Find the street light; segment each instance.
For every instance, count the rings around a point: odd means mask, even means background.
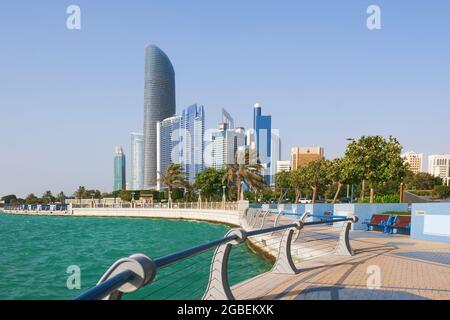
[[[354,186],[355,185],[351,184],[351,191],[350,198],[349,202],[352,203],[353,203],[354,195]],[[347,138],[346,140],[350,143],[355,142],[355,139],[353,138]],[[349,198],[349,194],[350,190],[349,189],[350,185],[348,185],[347,188],[347,198]]]
[[[226,190],[226,186],[224,185],[222,186],[223,192],[223,201],[225,204],[226,200],[226,196],[225,192]]]

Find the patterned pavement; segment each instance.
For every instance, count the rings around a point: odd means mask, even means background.
[[[349,257],[330,255],[297,263],[297,268],[302,269],[298,275],[290,275],[267,273],[233,287],[233,293],[237,299],[325,300],[399,300],[450,299],[450,244],[416,240],[404,235],[387,235],[377,232],[352,231],[351,236],[351,243],[356,255]]]

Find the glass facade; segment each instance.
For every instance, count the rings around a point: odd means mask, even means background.
[[[205,115],[204,106],[201,105],[193,104],[182,111],[182,121],[181,126],[182,130],[185,130],[185,136],[183,149],[185,153],[183,159],[184,160],[182,164],[184,169],[188,174],[188,178],[190,182],[194,182],[196,174],[204,169],[204,158],[203,160],[204,145]]]
[[[143,161],[144,163],[143,139],[143,134],[139,133],[131,133],[131,181],[130,190],[143,190],[144,171],[143,170],[144,166]]]
[[[127,189],[126,188],[126,168],[125,155],[123,151],[122,147],[117,146],[115,149],[114,168],[114,191],[123,190]]]
[[[175,76],[174,69],[167,55],[160,49],[154,45],[150,45],[145,48],[145,73],[144,96],[144,135],[143,139],[144,149],[144,180],[143,185],[144,189],[150,189],[156,187],[157,183],[157,122],[161,121],[174,115],[176,111],[175,106]]]

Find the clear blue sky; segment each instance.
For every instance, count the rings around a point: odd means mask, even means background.
[[[407,149],[426,153],[450,153],[450,1],[378,1],[374,0],[322,1],[209,1],[26,1],[16,0],[0,4],[0,123],[1,144],[0,167],[0,195],[14,193],[23,196],[31,192],[41,195],[46,189],[71,194],[78,185],[104,190],[112,190],[114,145],[122,145],[129,156],[130,150],[130,132],[142,130],[143,104],[144,46],[151,42],[162,48],[172,60],[176,72],[177,110],[196,102],[206,105],[207,127],[216,127],[223,106],[233,115],[237,124],[247,127],[251,125],[253,103],[259,101],[263,106],[263,113],[273,114],[273,126],[281,130],[284,158],[288,159],[290,146],[323,145],[328,159],[342,155],[346,145],[346,138],[372,134],[395,135]],[[370,31],[366,28],[367,7],[371,4],[380,5],[382,15],[382,30]],[[81,31],[71,31],[66,28],[66,7],[74,3],[81,7]]]

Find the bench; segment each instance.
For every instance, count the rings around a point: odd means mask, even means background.
[[[409,216],[402,216],[398,215],[400,216],[396,216],[395,222],[392,224],[386,226],[387,230],[388,228],[389,233],[393,234],[395,229],[396,233],[399,231],[403,231],[407,233],[408,234],[410,234],[411,224],[411,217]]]
[[[371,231],[375,229],[376,228],[382,228],[384,231],[386,226],[390,217],[389,215],[377,214],[373,214],[370,220],[363,223],[367,225],[367,231]]]

